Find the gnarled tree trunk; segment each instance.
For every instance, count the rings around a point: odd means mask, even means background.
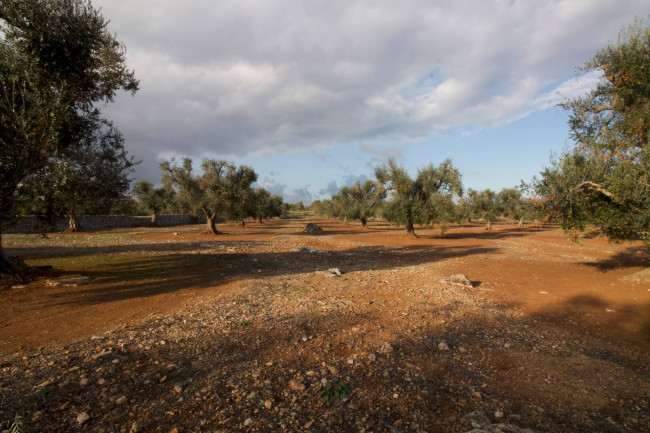
[[[158,215],[154,213],[151,217],[151,226],[153,226],[157,227],[158,225],[157,217]]]
[[[362,218],[364,217],[360,218],[361,224],[362,224],[362,228],[366,229],[368,227],[367,224],[367,218]]]
[[[518,225],[519,227],[523,227],[524,223],[524,219],[522,218],[520,218]]]
[[[216,235],[222,234],[221,232],[217,230],[216,225],[216,217],[217,217],[216,213],[214,214],[210,214],[206,212],[203,213],[205,213],[207,229],[207,233],[210,233]]]
[[[492,225],[491,220],[487,219],[486,226],[485,225],[485,230],[489,230],[488,231],[492,230]]]

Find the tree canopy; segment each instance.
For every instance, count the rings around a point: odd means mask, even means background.
[[[597,227],[601,233],[614,241],[639,238],[650,242],[650,29],[639,20],[622,31],[617,42],[598,51],[594,57],[583,66],[584,70],[599,69],[603,71],[603,77],[594,89],[587,95],[565,101],[562,106],[569,111],[569,127],[576,146],[555,159],[533,182],[533,189],[542,198],[545,210],[567,230],[577,232],[577,237],[591,226]]]
[[[438,166],[431,164],[419,170],[416,178],[412,179],[404,168],[398,166],[392,158],[388,163],[376,168],[375,173],[377,180],[388,197],[388,201],[383,209],[383,216],[388,220],[396,224],[405,225],[407,234],[415,236],[414,224],[425,224],[433,222],[444,222],[449,216],[449,205],[456,198],[462,196],[462,184],[460,172],[453,166],[450,160],[446,160]]]
[[[111,102],[118,90],[134,92],[138,89],[138,81],[126,65],[125,48],[107,28],[107,22],[88,0],[4,0],[0,5],[0,25],[3,36],[0,41],[0,271],[17,275],[20,271],[2,249],[2,228],[12,222],[16,214],[16,204],[32,176],[42,173],[52,161],[65,161],[65,155],[71,155],[84,145],[82,137],[88,123],[100,114],[95,104],[99,102]]]
[[[247,166],[236,166],[232,163],[224,160],[204,159],[201,165],[202,174],[194,174],[192,166],[192,159],[184,158],[180,166],[174,159],[160,163],[163,184],[166,188],[175,190],[180,207],[197,216],[205,216],[207,225],[207,231],[214,234],[220,234],[216,227],[216,218],[220,216],[241,221],[248,216],[252,216],[253,206],[255,193],[251,186],[257,179],[257,175],[253,169]]]

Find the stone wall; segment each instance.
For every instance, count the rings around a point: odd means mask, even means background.
[[[81,228],[87,230],[95,230],[115,228],[138,227],[147,227],[151,226],[151,216],[103,215],[97,216],[83,216],[78,218],[78,223]],[[22,216],[17,224],[6,230],[6,233],[37,233],[57,231],[62,231],[68,229],[68,219],[64,218],[58,219],[53,226],[46,226],[35,216]],[[157,220],[158,226],[172,226],[205,223],[205,218],[195,218],[188,215],[158,215]]]

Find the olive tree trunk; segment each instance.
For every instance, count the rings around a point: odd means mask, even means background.
[[[75,212],[70,212],[69,215],[69,226],[67,230],[65,231],[71,232],[75,232],[83,230],[79,223],[78,218],[78,217]]]
[[[212,214],[205,212],[206,222],[207,228],[206,232],[209,233],[216,235],[222,234],[216,227],[216,217],[217,217],[216,213]]]
[[[414,228],[414,226],[413,221],[409,219],[406,224],[406,232],[407,236],[411,236],[416,238],[419,236],[415,233]]]

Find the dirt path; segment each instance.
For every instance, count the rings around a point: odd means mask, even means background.
[[[54,236],[44,241],[35,236],[9,236],[7,247],[34,264],[53,264],[58,271],[22,287],[2,291],[0,324],[2,420],[7,427],[18,415],[32,431],[135,431],[190,431],[467,431],[478,425],[485,431],[496,428],[512,431],[646,431],[650,423],[650,282],[625,279],[649,266],[650,249],[640,244],[611,245],[601,239],[587,239],[582,247],[570,243],[558,229],[498,225],[489,233],[477,226],[456,227],[442,237],[436,230],[420,230],[418,239],[404,237],[399,229],[374,221],[370,229],[319,219],[327,234],[320,236],[300,235],[303,220],[277,220],[245,229],[227,225],[227,235],[216,237],[200,234],[196,227],[126,230]],[[78,272],[92,281],[76,286],[49,285],[47,281]],[[465,273],[474,283],[473,290],[444,284],[439,280],[455,273]],[[331,277],[322,272],[337,267],[344,275]],[[486,416],[465,417],[472,411],[482,411]],[[90,420],[77,422],[83,412]]]

